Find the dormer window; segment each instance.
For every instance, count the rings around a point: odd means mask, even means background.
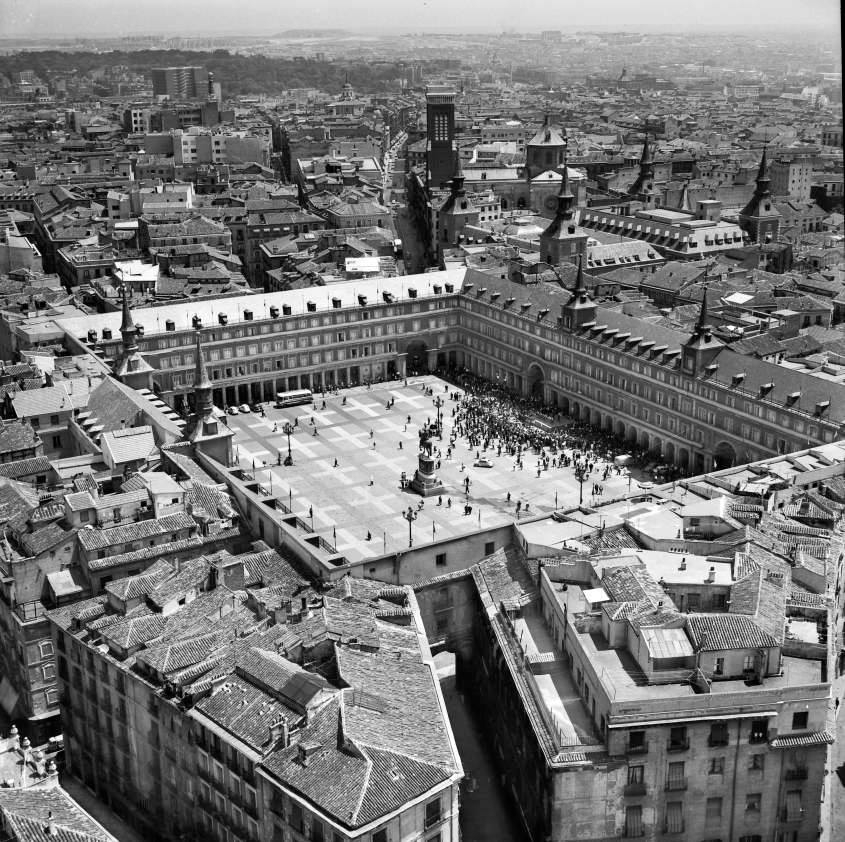
[[[795,405],[800,399],[801,393],[799,391],[788,394],[786,400],[786,405],[791,406]]]
[[[740,385],[744,381],[745,377],[745,373],[740,373],[732,376],[732,380],[731,385],[732,387],[736,387]]]
[[[768,382],[769,383],[762,384],[759,389],[759,395],[761,398],[766,396],[772,391],[774,387],[774,383]]]
[[[828,400],[817,402],[815,411],[817,415],[821,415],[825,413],[829,409],[830,405],[830,401]]]

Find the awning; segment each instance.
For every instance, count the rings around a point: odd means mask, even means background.
[[[770,745],[773,748],[789,748],[814,745],[831,744],[834,742],[834,736],[828,731],[822,731],[798,736],[780,737],[771,740]]]

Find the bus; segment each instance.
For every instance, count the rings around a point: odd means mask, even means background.
[[[277,393],[275,405],[279,408],[304,404],[308,404],[313,402],[313,395],[311,391],[306,389],[295,390]]]

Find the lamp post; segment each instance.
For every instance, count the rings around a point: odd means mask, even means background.
[[[410,505],[406,512],[402,512],[402,517],[407,520],[409,527],[409,548],[412,548],[413,544],[412,539],[412,526],[413,522],[417,519],[418,515]]]
[[[293,462],[290,439],[291,435],[295,430],[288,420],[286,421],[283,430],[287,437],[288,452],[284,462],[284,466],[292,466]]]
[[[582,464],[579,464],[575,471],[575,477],[579,484],[579,507],[583,502],[583,486],[587,472],[586,465]]]
[[[433,402],[437,410],[436,427],[438,438],[442,440],[442,430],[441,409],[444,404],[442,398],[438,395]]]

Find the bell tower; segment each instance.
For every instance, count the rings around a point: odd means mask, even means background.
[[[437,85],[429,85],[426,92],[427,142],[427,180],[430,188],[439,188],[452,177],[455,151],[455,104],[456,92],[451,86]]]

